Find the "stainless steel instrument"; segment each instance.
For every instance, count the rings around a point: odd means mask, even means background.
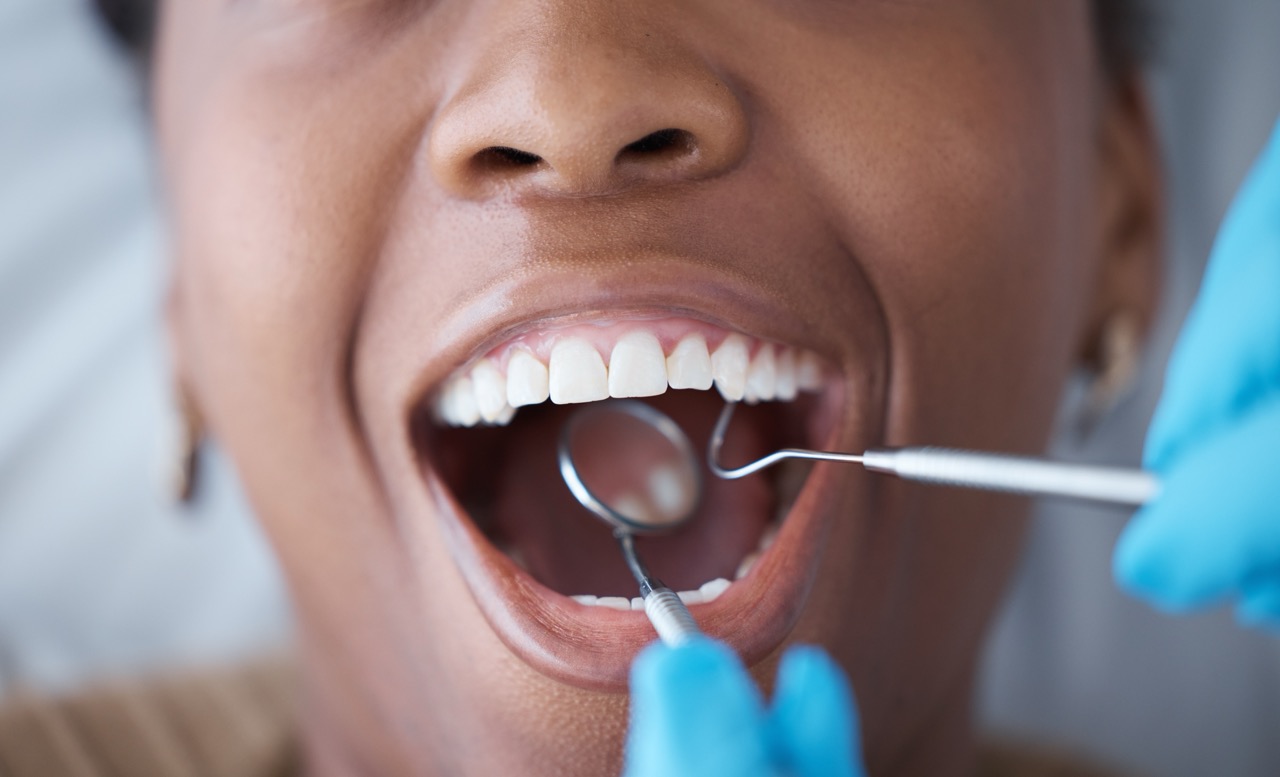
[[[719,463],[720,452],[736,404],[728,403],[719,417],[708,446],[707,463],[714,474],[725,479],[741,478],[788,459],[806,459],[861,464],[865,469],[923,483],[1012,493],[1040,497],[1056,497],[1138,507],[1158,495],[1160,484],[1153,474],[1143,470],[1065,463],[1040,458],[932,447],[915,447],[871,449],[859,454],[784,448],[740,467],[726,468]]]
[[[671,418],[642,402],[627,400],[587,405],[574,414],[562,431],[558,447],[560,473],[577,501],[612,528],[627,564],[639,586],[647,617],[664,643],[675,647],[702,633],[680,597],[647,569],[635,548],[634,535],[667,533],[685,524],[696,511],[702,493],[702,479],[696,455],[687,437]]]

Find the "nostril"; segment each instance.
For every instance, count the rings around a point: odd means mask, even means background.
[[[602,190],[637,180],[657,181],[668,177],[681,175],[705,153],[693,132],[675,128],[667,128],[649,133],[621,147],[608,165],[609,157],[596,157],[589,145],[584,151],[580,143],[572,148],[546,143],[546,156],[512,146],[490,145],[461,156],[462,166],[452,172],[458,181],[469,181],[483,189],[492,183],[500,187],[516,184],[543,187],[558,191],[587,191]],[[602,150],[613,145],[606,142],[594,148]]]
[[[536,167],[544,163],[543,158],[535,154],[510,147],[500,146],[491,146],[476,153],[472,159],[472,166],[479,172],[492,172],[515,171],[523,169]]]
[[[668,128],[653,132],[623,147],[617,156],[617,162],[636,161],[647,159],[658,159],[690,155],[696,149],[696,142],[693,135],[687,131],[673,128]]]

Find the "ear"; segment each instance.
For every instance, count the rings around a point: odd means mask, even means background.
[[[172,280],[165,306],[165,322],[168,335],[172,406],[168,411],[172,414],[168,455],[170,495],[175,503],[190,503],[194,497],[199,475],[199,455],[205,436],[204,421],[190,387],[189,371],[179,340],[177,328],[180,315],[177,285]]]
[[[1100,111],[1096,142],[1095,231],[1099,261],[1090,313],[1080,350],[1081,363],[1095,372],[1103,365],[1102,345],[1108,325],[1119,316],[1130,317],[1145,338],[1154,320],[1160,298],[1163,256],[1163,186],[1159,149],[1148,99],[1137,72],[1107,86]]]

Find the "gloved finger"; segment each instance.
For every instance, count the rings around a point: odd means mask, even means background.
[[[1236,197],[1221,228],[1198,297],[1170,359],[1163,393],[1147,438],[1144,459],[1147,466],[1162,472],[1188,443],[1203,436],[1248,408],[1254,400],[1280,385],[1280,251],[1280,122]]]
[[[1256,584],[1246,586],[1236,610],[1238,620],[1244,625],[1262,628],[1280,634],[1280,570],[1277,569],[1275,577]]]
[[[724,645],[705,638],[674,649],[657,643],[645,649],[635,661],[631,671],[631,725],[626,746],[626,776],[631,777],[704,777],[713,774],[729,777],[756,777],[773,774],[765,727],[765,714],[760,694],[737,656]]]
[[[1280,396],[1273,395],[1271,401],[1243,417],[1233,426],[1188,451],[1163,475],[1161,494],[1132,520],[1119,539],[1113,560],[1114,573],[1122,588],[1163,608],[1176,611],[1206,605],[1241,592],[1246,584],[1258,585],[1280,573],[1280,507],[1275,496],[1280,470],[1275,448],[1280,438]]]
[[[779,670],[770,718],[777,760],[787,769],[786,773],[802,777],[859,777],[863,775],[856,708],[848,681],[840,668],[821,650],[815,647],[800,646],[792,648],[784,655]]]

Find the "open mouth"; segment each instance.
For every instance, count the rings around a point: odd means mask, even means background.
[[[833,406],[830,372],[813,352],[792,345],[770,342],[690,318],[657,317],[542,325],[493,347],[456,371],[422,401],[414,420],[414,437],[424,473],[453,528],[454,554],[479,604],[503,641],[538,668],[580,685],[618,689],[634,652],[654,638],[635,584],[610,529],[575,500],[559,474],[556,454],[560,431],[582,404],[639,397],[676,421],[698,451],[703,451],[724,400],[743,402],[725,441],[722,461],[737,465],[780,448],[827,445]],[[813,521],[797,520],[812,466],[798,461],[740,481],[719,481],[705,472],[703,497],[694,516],[672,534],[638,538],[637,547],[652,571],[681,596],[705,631],[734,645],[749,659],[760,658],[781,644],[794,621],[809,582],[818,533]]]

